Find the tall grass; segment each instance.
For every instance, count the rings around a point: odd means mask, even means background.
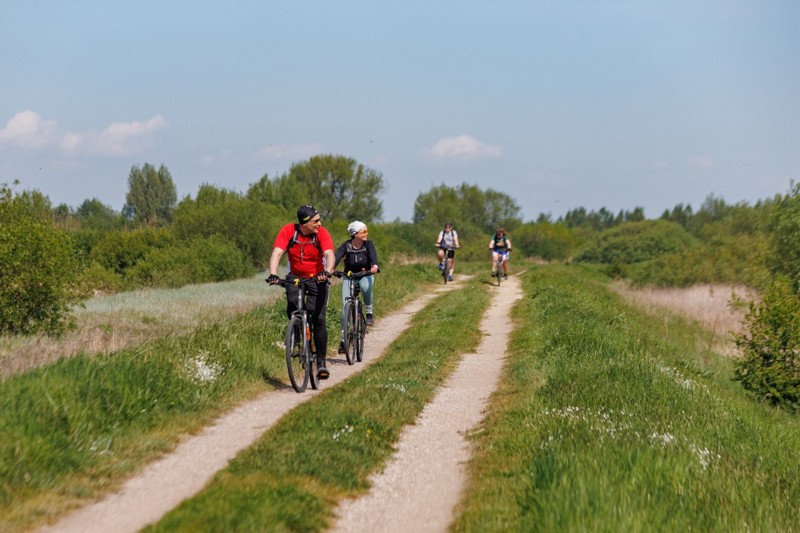
[[[119,352],[91,357],[83,354],[12,377],[0,384],[0,531],[23,528],[54,515],[86,498],[114,487],[143,464],[173,447],[184,433],[196,431],[234,404],[287,380],[283,352],[274,345],[282,339],[286,324],[285,301],[282,297],[276,303],[199,327],[186,334],[173,334]],[[419,265],[386,268],[376,289],[376,307],[385,314],[423,290],[436,273]],[[329,323],[338,324],[339,302],[331,298]],[[263,285],[262,292],[280,291]]]
[[[494,395],[485,429],[475,436],[475,454],[469,466],[471,484],[454,529],[460,531],[558,530],[563,531],[686,531],[790,531],[796,529],[800,490],[800,424],[795,418],[753,402],[738,387],[731,385],[731,367],[723,361],[708,371],[694,341],[697,330],[664,337],[662,321],[631,309],[607,288],[606,282],[582,269],[566,267],[537,268],[525,281],[527,297],[515,310],[517,328],[512,340],[510,361],[499,391]]]
[[[144,289],[90,298],[71,311],[77,327],[59,337],[41,335],[0,336],[0,379],[53,362],[62,357],[70,357],[79,353],[94,354],[117,351],[169,334],[179,334],[218,320],[222,317],[243,313],[278,298],[278,291],[265,291],[264,273],[249,278],[225,282],[191,285],[175,289]]]
[[[239,455],[226,470],[220,472],[203,492],[182,504],[149,531],[193,531],[199,528],[209,531],[314,531],[327,527],[335,504],[340,498],[354,496],[368,489],[367,478],[389,459],[404,427],[414,421],[439,386],[458,364],[459,355],[475,349],[480,339],[479,321],[488,303],[487,290],[473,286],[444,294],[413,318],[411,328],[391,345],[387,354],[363,372],[294,409],[254,445]]]

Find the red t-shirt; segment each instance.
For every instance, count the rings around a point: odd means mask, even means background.
[[[298,230],[296,243],[287,250],[290,241],[295,231],[295,225],[291,223],[284,226],[279,232],[273,246],[287,251],[290,272],[302,278],[310,278],[324,270],[322,251],[333,250],[334,246],[332,239],[329,233],[324,227],[320,227],[316,237],[319,248],[313,243],[311,235],[305,236]]]

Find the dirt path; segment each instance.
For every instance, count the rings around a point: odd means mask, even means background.
[[[140,473],[126,482],[120,490],[95,503],[85,506],[66,516],[57,523],[39,530],[43,532],[134,532],[158,520],[183,500],[199,492],[218,470],[222,469],[239,452],[250,445],[287,412],[304,401],[308,401],[319,393],[309,388],[304,394],[297,394],[289,387],[285,390],[271,391],[241,405],[198,434],[185,440],[170,454],[150,464]],[[365,354],[381,354],[394,339],[408,327],[411,317],[435,297],[434,293],[418,299],[394,314],[376,322],[365,340]],[[367,355],[364,363],[349,366],[344,359],[328,358],[332,377],[322,385],[320,392],[362,370],[374,360]]]
[[[237,453],[250,445],[289,410],[319,393],[310,389],[299,395],[290,388],[266,393],[238,407],[198,434],[186,439],[170,454],[150,464],[137,476],[127,481],[119,491],[69,514],[57,523],[39,530],[43,532],[134,532],[158,520],[183,500],[199,492],[218,470],[222,469]],[[449,490],[439,489],[436,497],[444,502],[440,506],[425,505],[440,520],[444,509],[445,523],[434,530],[445,529],[460,490],[461,478],[460,466],[467,457],[467,448],[462,434],[479,421],[482,407],[493,387],[500,367],[508,324],[506,316],[519,284],[511,278],[500,290],[481,327],[487,335],[477,354],[469,354],[433,404],[427,407],[420,421],[407,433],[441,426],[441,434],[422,434],[423,445],[419,447],[420,472],[435,472]],[[418,299],[394,314],[377,321],[365,340],[365,354],[380,354],[409,325],[411,317],[435,297],[434,293]],[[367,357],[364,363],[350,366],[342,359],[328,358],[332,377],[322,385],[324,390],[362,370],[376,359]],[[398,457],[404,464],[414,461],[404,437],[400,444]],[[447,456],[454,461],[445,477],[441,449],[452,450]],[[403,530],[431,530],[430,521],[419,527],[409,529],[405,520]],[[411,513],[377,513],[408,517],[420,514],[414,506]],[[343,507],[342,512],[354,512],[352,520],[364,521],[356,512]],[[396,495],[404,498],[413,491],[409,486]],[[374,487],[378,492],[386,484],[377,477]],[[438,290],[448,290],[459,287],[456,282]],[[376,530],[370,524],[353,530]],[[407,478],[417,487],[421,478]],[[377,526],[378,530],[388,531],[393,529]],[[440,439],[453,439],[453,444]],[[439,420],[441,416],[454,420]]]
[[[511,325],[509,316],[512,305],[522,296],[519,281],[512,277],[498,289],[480,327],[484,335],[476,353],[466,355],[431,403],[426,406],[416,424],[407,428],[401,436],[395,455],[384,471],[371,479],[372,490],[362,498],[342,502],[337,513],[339,518],[333,532],[379,531],[384,532],[433,532],[446,531],[451,521],[465,481],[464,465],[469,458],[470,448],[466,436],[482,419],[485,406],[498,381],[505,357],[507,338]]]

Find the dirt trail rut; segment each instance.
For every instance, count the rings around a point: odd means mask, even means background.
[[[447,531],[466,480],[464,466],[470,455],[470,448],[465,436],[482,421],[485,406],[498,381],[504,361],[508,335],[511,329],[510,310],[515,301],[521,297],[520,283],[512,277],[498,289],[481,323],[483,338],[476,352],[464,355],[462,361],[431,402],[424,409],[416,424],[407,428],[401,436],[396,453],[383,472],[371,478],[371,491],[362,498],[342,502],[337,512],[339,518],[333,532],[432,532]]]
[[[359,511],[366,499],[345,502],[340,511],[339,530],[344,531],[438,531],[446,528],[461,489],[462,480],[461,466],[469,455],[464,433],[479,422],[483,406],[496,381],[505,348],[505,337],[511,327],[506,315],[518,292],[518,282],[512,278],[499,289],[481,326],[485,336],[477,353],[468,355],[431,405],[426,408],[417,424],[408,430],[399,444],[397,456],[382,475],[373,481],[374,490],[366,497],[380,500],[371,504],[367,513]],[[310,389],[299,395],[291,389],[271,391],[241,405],[198,434],[187,438],[171,453],[145,467],[142,472],[126,482],[119,491],[73,512],[54,524],[41,528],[39,532],[134,532],[158,520],[185,499],[195,494],[240,451],[249,446],[288,411],[319,393]],[[366,362],[350,366],[342,359],[330,358],[331,378],[322,383],[322,391],[362,370],[374,360],[368,354],[381,354],[395,338],[407,328],[413,315],[437,295],[433,293],[416,300],[395,313],[376,322],[365,341]],[[429,479],[435,472],[437,490],[423,498],[424,504],[420,508],[418,491],[420,487],[431,488],[435,483]],[[386,518],[403,517],[402,523],[386,524],[370,522],[363,514]],[[435,518],[410,528],[409,517],[422,518],[421,508]],[[438,290],[448,290],[459,287],[456,282]],[[377,511],[387,505],[391,512]]]

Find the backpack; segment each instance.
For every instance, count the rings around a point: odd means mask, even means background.
[[[287,251],[294,245],[298,242],[299,224],[294,224],[294,233],[289,242],[287,247]],[[312,234],[310,242],[314,244],[321,253],[321,246],[318,241],[316,234]]]

